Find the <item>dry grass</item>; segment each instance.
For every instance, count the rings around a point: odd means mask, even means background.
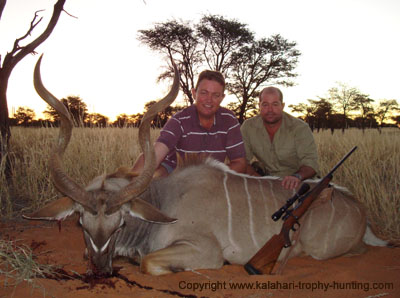
[[[358,146],[358,148],[340,168],[335,172],[333,182],[340,185],[345,186],[366,206],[368,217],[372,225],[381,237],[400,243],[400,155],[398,151],[400,147],[400,130],[396,129],[384,129],[381,135],[377,130],[367,130],[364,135],[360,130],[354,129],[350,129],[343,134],[337,131],[333,136],[327,131],[315,134],[320,160],[321,173],[326,174],[342,157],[346,153],[354,146]]]
[[[8,185],[0,173],[0,198],[1,214],[10,217],[14,217],[16,212],[26,209],[34,210],[45,203],[56,198],[59,194],[55,189],[49,176],[48,157],[58,135],[58,128],[24,128],[18,127],[12,129],[12,140],[11,144],[14,176],[12,182]],[[85,185],[98,175],[111,172],[123,165],[127,166],[132,165],[140,152],[137,142],[137,129],[119,128],[75,128],[69,145],[64,157],[64,170],[81,185]],[[154,140],[159,134],[159,130],[154,130],[151,135]]]
[[[41,287],[35,280],[37,278],[42,278],[50,276],[55,276],[55,270],[59,269],[58,267],[50,265],[44,265],[37,262],[36,257],[33,253],[31,248],[23,244],[19,244],[18,241],[6,240],[0,240],[0,274],[2,277],[2,283],[5,287],[10,286],[16,286],[24,281],[29,283],[33,287]]]
[[[384,129],[381,135],[375,130],[367,130],[364,135],[360,130],[347,130],[344,134],[337,132],[332,136],[329,130],[315,134],[320,158],[321,174],[326,174],[353,146],[357,145],[358,149],[334,175],[334,183],[347,187],[366,205],[370,220],[383,238],[400,241],[400,155],[397,151],[400,146],[400,130],[394,129]],[[12,148],[15,176],[11,187],[7,186],[2,176],[0,178],[1,212],[3,216],[12,217],[20,214],[22,210],[35,210],[46,202],[55,198],[59,195],[51,183],[47,166],[48,156],[59,130],[52,128],[13,128]],[[75,128],[73,137],[65,155],[65,171],[80,184],[86,184],[94,177],[106,172],[111,172],[120,166],[133,164],[139,153],[137,142],[137,129],[121,128],[107,128],[103,129],[93,128]],[[151,132],[153,140],[158,136],[159,131],[155,130]]]

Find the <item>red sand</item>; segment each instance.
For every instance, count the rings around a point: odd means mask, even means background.
[[[77,280],[67,280],[35,279],[36,289],[27,281],[21,283],[16,287],[4,287],[4,276],[0,276],[0,297],[83,297],[87,298],[116,297],[371,297],[400,297],[400,248],[369,247],[365,254],[351,257],[341,257],[325,261],[318,261],[308,257],[297,257],[289,261],[282,275],[249,276],[241,265],[227,265],[219,270],[200,270],[196,273],[192,272],[185,272],[156,277],[140,273],[137,266],[132,264],[126,259],[119,259],[113,262],[113,267],[121,267],[119,273],[121,278],[115,277],[98,281],[96,285]],[[17,239],[34,249],[40,263],[62,265],[68,273],[73,274],[72,270],[80,274],[85,274],[88,262],[83,259],[84,245],[82,233],[75,217],[62,223],[60,233],[58,223],[47,223],[36,221],[16,222],[0,222],[0,234],[2,239]]]

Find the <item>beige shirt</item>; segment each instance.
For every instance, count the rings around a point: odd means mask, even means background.
[[[262,119],[259,115],[245,121],[241,127],[241,131],[245,145],[246,154],[246,158],[249,163],[256,159],[264,165],[268,175],[278,176],[283,177],[297,172],[301,166],[308,166],[313,168],[317,173],[319,172],[317,148],[313,136],[312,132],[307,123],[288,114],[283,111],[282,124],[275,134],[272,143],[264,126]]]

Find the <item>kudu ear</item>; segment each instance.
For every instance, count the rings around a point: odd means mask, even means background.
[[[177,219],[171,218],[164,214],[159,210],[150,204],[140,199],[136,198],[130,202],[130,207],[129,212],[131,216],[139,218],[149,222],[155,223],[166,224],[173,223],[177,221]]]
[[[75,202],[67,197],[63,197],[46,205],[42,208],[37,211],[27,215],[23,215],[23,218],[27,219],[38,220],[63,220],[67,217],[71,215],[75,212]]]

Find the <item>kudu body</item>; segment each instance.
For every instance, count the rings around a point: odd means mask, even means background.
[[[225,261],[237,264],[245,264],[270,237],[280,231],[282,225],[271,220],[271,214],[284,204],[293,192],[282,188],[280,179],[273,177],[258,178],[235,173],[223,164],[210,158],[203,160],[188,160],[165,178],[151,179],[155,169],[153,150],[149,140],[149,123],[154,115],[170,104],[178,94],[179,78],[176,68],[173,86],[169,94],[150,109],[142,121],[139,134],[140,143],[145,155],[145,169],[140,176],[133,178],[128,169],[122,168],[112,174],[96,177],[85,189],[79,186],[62,171],[61,157],[68,143],[72,128],[68,113],[43,86],[40,78],[40,59],[35,69],[35,86],[42,98],[57,109],[63,120],[58,145],[50,160],[50,166],[55,186],[66,196],[25,217],[31,219],[61,220],[75,212],[79,213],[89,258],[100,272],[108,273],[112,272],[112,258],[119,255],[131,257],[140,262],[142,272],[158,275],[179,271],[206,268],[220,268]],[[291,253],[292,257],[302,252],[318,259],[325,259],[362,250],[363,246],[363,237],[366,233],[366,217],[362,206],[345,191],[338,188],[331,188],[329,198],[325,203],[314,205],[301,219],[300,237]],[[367,233],[374,240],[379,241],[373,234]]]

